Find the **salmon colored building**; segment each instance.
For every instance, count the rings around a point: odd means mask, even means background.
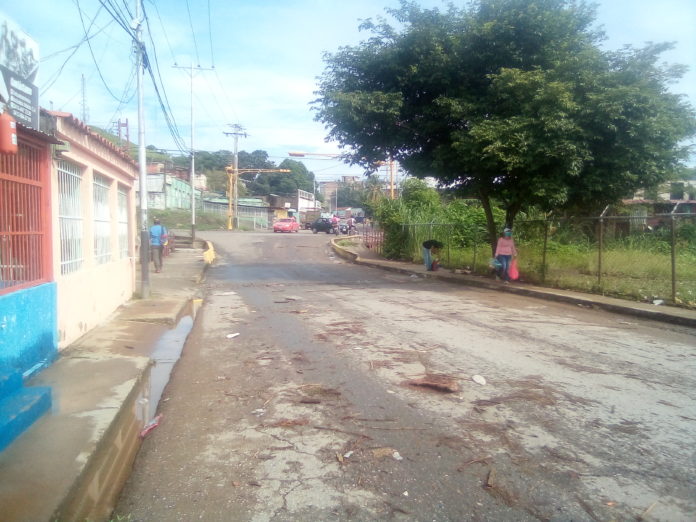
[[[108,140],[91,131],[89,127],[68,113],[47,111],[43,115],[46,131],[65,144],[54,147],[52,156],[51,217],[54,233],[52,237],[52,269],[57,287],[57,322],[58,348],[62,349],[102,322],[120,306],[132,298],[136,284],[135,234],[135,185],[138,172],[137,163]]]

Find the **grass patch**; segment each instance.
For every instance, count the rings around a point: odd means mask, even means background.
[[[547,250],[545,271],[543,265],[543,245],[530,242],[518,244],[518,262],[522,281],[537,285],[604,295],[644,302],[660,299],[668,302],[672,301],[671,254],[660,249],[641,250],[634,244],[615,244],[605,250],[603,254],[601,288],[598,276],[599,259],[597,249],[587,244],[550,244]],[[489,264],[491,249],[486,243],[462,248],[444,246],[439,259],[444,268],[466,268],[475,274],[486,275],[492,274]],[[696,309],[696,255],[690,248],[680,248],[676,260],[676,305]],[[421,262],[420,251],[413,250],[410,259],[414,262]]]
[[[187,210],[157,210],[153,209],[148,211],[148,216],[151,222],[156,217],[160,219],[163,225],[170,229],[177,229],[190,230],[191,226],[191,212]],[[196,230],[227,230],[227,216],[223,214],[196,212]]]

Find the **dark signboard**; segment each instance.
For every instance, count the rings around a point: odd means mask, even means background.
[[[39,130],[38,90],[34,84],[38,69],[39,53],[38,45],[15,23],[0,13],[0,70],[3,80],[0,86],[0,102],[6,105],[13,116],[20,122],[29,127]]]

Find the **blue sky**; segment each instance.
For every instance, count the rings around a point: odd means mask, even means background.
[[[236,0],[145,0],[156,56],[169,103],[186,148],[191,144],[191,82],[188,70],[176,69],[172,65],[216,68],[212,71],[200,70],[194,73],[194,148],[213,151],[233,148],[233,140],[223,134],[230,124],[241,124],[249,135],[239,141],[240,150],[266,150],[277,164],[291,151],[336,153],[337,145],[323,141],[327,133],[309,110],[318,77],[323,70],[322,52],[337,50],[339,46],[356,44],[367,35],[358,31],[359,20],[384,14],[384,8],[398,6],[397,0]],[[30,0],[10,2],[0,8],[0,19],[4,13],[26,31],[39,45],[42,59],[36,84],[40,87],[40,105],[83,117],[81,79],[84,74],[88,124],[105,127],[119,118],[129,120],[131,141],[137,141],[137,106],[132,79],[134,59],[128,35],[103,8],[98,0]],[[696,106],[696,0],[599,0],[597,22],[607,33],[606,49],[617,49],[626,44],[641,46],[648,41],[675,41],[676,49],[664,55],[665,61],[687,64],[691,69],[682,81],[672,86],[674,92],[685,94]],[[156,100],[150,80],[146,78],[146,142],[165,149],[176,149]],[[357,172],[328,159],[305,159],[305,163],[323,180]],[[80,9],[87,27],[94,18],[94,27],[102,30],[90,40],[95,59],[84,42],[70,59],[65,51],[84,38]],[[113,0],[116,5],[134,10],[134,0]],[[444,6],[439,0],[422,0],[423,7]],[[146,37],[147,50],[153,55],[153,43]]]

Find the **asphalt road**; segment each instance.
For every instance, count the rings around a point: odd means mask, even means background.
[[[134,520],[600,520],[692,520],[696,518],[696,331],[547,301],[458,286],[353,265],[333,256],[327,245],[329,235],[206,232],[221,259],[207,276],[205,302],[159,406],[165,420],[145,441],[115,514]]]

